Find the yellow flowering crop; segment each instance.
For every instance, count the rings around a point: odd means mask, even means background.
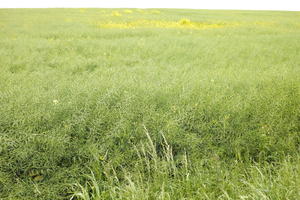
[[[129,14],[133,13],[133,11],[128,9],[127,9],[123,11],[125,12],[123,13]]]
[[[121,13],[117,11],[113,11],[112,14],[112,16],[122,16],[122,14]]]
[[[139,20],[128,22],[114,22],[98,23],[97,26],[101,28],[115,28],[124,29],[145,28],[176,28],[197,29],[201,29],[216,28],[220,28],[229,25],[223,24],[214,24],[197,22],[193,22],[188,19],[182,19],[178,21],[167,21],[153,20],[149,20],[141,19],[143,20]]]

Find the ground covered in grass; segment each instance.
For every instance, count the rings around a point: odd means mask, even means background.
[[[187,199],[296,200],[300,198],[300,12],[177,10],[105,9],[0,9],[0,199],[52,199],[110,199],[147,200]]]

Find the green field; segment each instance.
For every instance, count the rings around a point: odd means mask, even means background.
[[[300,200],[300,12],[258,11],[227,11],[156,9],[0,9],[0,200],[29,200],[33,199],[50,200],[76,199],[89,200],[226,200]]]

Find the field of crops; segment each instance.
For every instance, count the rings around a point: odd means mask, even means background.
[[[222,200],[300,200],[300,12],[254,11],[228,11],[157,9],[0,9],[0,200],[65,200],[69,199],[96,200]]]

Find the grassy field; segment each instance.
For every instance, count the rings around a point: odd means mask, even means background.
[[[0,9],[0,200],[29,200],[34,199],[57,200],[67,199],[98,200],[104,199],[119,200],[199,200],[203,199],[262,200],[300,200],[300,12],[179,10],[161,9]]]

